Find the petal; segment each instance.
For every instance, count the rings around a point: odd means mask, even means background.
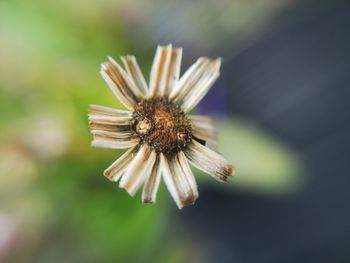
[[[124,172],[127,167],[128,166],[135,155],[139,147],[137,146],[133,146],[135,147],[131,148],[127,151],[120,157],[111,165],[104,171],[104,176],[108,178],[110,180],[115,182],[119,180],[119,179]]]
[[[165,95],[167,85],[168,71],[172,56],[172,45],[168,45],[166,46],[158,46],[153,62],[152,68],[151,69],[149,89],[149,97],[161,97]]]
[[[203,141],[206,146],[214,150],[216,150],[218,146],[217,137],[217,132],[215,126],[214,120],[211,118],[206,116],[198,115],[189,115],[189,117],[191,121],[192,131],[195,138],[196,139],[200,139],[196,141]]]
[[[128,111],[119,110],[107,107],[95,105],[90,105],[89,110],[89,119],[90,123],[112,125],[131,125],[132,119],[132,112]]]
[[[214,119],[208,116],[202,115],[189,115],[189,117],[193,123],[198,124],[196,125],[201,125],[203,123],[205,125],[207,125],[213,127],[214,121],[215,123]]]
[[[91,144],[92,146],[117,149],[128,148],[136,145],[139,141],[133,134],[131,129],[132,113],[128,111],[124,111],[102,106],[90,105],[89,112],[89,125],[94,138]]]
[[[91,146],[96,147],[105,148],[118,149],[122,149],[129,148],[138,144],[138,141],[131,140],[129,141],[117,141],[108,139],[100,138],[96,137],[91,143]]]
[[[109,116],[93,115],[89,115],[89,121],[97,124],[116,125],[131,125],[132,123],[132,117],[119,117]]]
[[[226,182],[228,176],[232,176],[234,173],[234,167],[227,162],[221,155],[210,149],[202,145],[194,140],[193,139],[188,148],[185,149],[184,152],[186,156],[194,166],[195,166],[199,169],[204,171],[219,181]]]
[[[200,58],[194,65],[190,67],[179,81],[177,86],[171,93],[169,98],[174,102],[181,105],[184,112],[188,112],[194,108],[203,97],[204,97],[220,74],[219,72],[221,63],[221,59],[219,57],[218,59]]]
[[[168,159],[162,152],[161,157],[161,167],[164,180],[168,190],[173,198],[179,209],[183,207],[194,203],[198,196],[197,186],[194,180],[193,175],[190,169],[187,164],[183,162],[183,158],[179,159],[179,156],[177,155]]]
[[[108,148],[114,148],[119,149],[124,148],[128,148],[137,144],[139,140],[134,136],[134,132],[130,130],[130,126],[115,126],[102,124],[98,124],[90,123],[91,134],[93,135],[93,139],[92,146]]]
[[[119,186],[120,188],[124,188],[131,196],[134,196],[138,190],[145,181],[149,176],[156,160],[156,155],[155,151],[151,150],[148,145],[144,144],[140,148],[135,157],[131,162],[120,181]]]
[[[102,138],[120,140],[128,140],[132,139],[134,135],[133,131],[129,130],[123,131],[124,130],[114,131],[109,131],[98,129],[93,129],[92,128],[91,133],[94,137],[98,137]]]
[[[145,183],[143,188],[142,199],[143,203],[155,203],[156,201],[156,197],[158,190],[161,177],[160,162],[160,157],[158,154],[154,165],[150,175],[147,179]]]
[[[106,116],[123,117],[130,117],[132,116],[132,112],[123,110],[116,109],[104,106],[96,105],[90,105],[89,108],[89,115],[93,115],[91,116],[98,115]]]
[[[174,88],[176,86],[179,79],[180,71],[181,67],[182,53],[182,48],[173,48],[172,50],[170,62],[167,71],[165,95],[168,95]]]
[[[208,58],[202,57],[201,57],[191,66],[187,70],[180,79],[177,84],[171,92],[169,96],[169,99],[175,101],[175,102],[180,101],[183,99],[180,95],[189,89],[197,82],[200,76],[201,71],[203,71],[203,69],[208,62]]]
[[[106,124],[93,121],[89,121],[89,126],[92,133],[96,130],[100,131],[115,132],[124,132],[131,131],[131,125],[115,124]]]
[[[134,82],[137,88],[145,95],[147,94],[148,90],[146,82],[135,57],[130,55],[126,55],[128,56],[122,56],[121,59],[126,69],[129,76]]]
[[[107,132],[103,132],[99,131],[100,132],[94,132],[93,136],[93,140],[90,146],[106,148],[118,149],[122,149],[132,147],[138,144],[140,140],[136,137],[128,136],[121,136],[113,134]]]
[[[185,181],[189,189],[192,193],[194,198],[193,202],[199,197],[197,184],[194,176],[192,172],[189,164],[187,159],[185,155],[182,151],[179,151],[176,157],[177,157],[178,163],[178,168],[180,168],[180,170],[178,172],[180,175],[182,171],[184,183]]]
[[[104,79],[114,94],[124,106],[130,110],[132,110],[135,104],[139,102],[143,97],[142,92],[136,87],[134,82],[130,78],[127,73],[123,70],[119,64],[109,57],[109,61],[101,64],[101,74]]]
[[[124,81],[125,86],[126,84],[127,92],[137,101],[138,101],[142,100],[145,96],[146,95],[136,84],[133,80],[132,76],[127,73],[111,56],[108,57],[109,61],[113,67],[120,75]]]

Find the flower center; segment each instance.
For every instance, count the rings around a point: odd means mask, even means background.
[[[192,138],[192,128],[189,120],[177,105],[169,102],[165,99],[159,98],[154,98],[150,99],[144,100],[137,105],[133,114],[133,128],[135,132],[140,138],[142,143],[146,143],[158,152],[166,153],[168,154],[177,152],[185,148],[190,142]]]

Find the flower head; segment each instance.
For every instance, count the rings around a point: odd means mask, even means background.
[[[226,182],[228,176],[233,176],[234,168],[219,154],[215,150],[217,142],[216,137],[216,132],[212,119],[205,116],[186,114],[193,109],[208,91],[219,75],[221,59],[212,59],[201,57],[180,77],[180,69],[182,53],[182,49],[170,46],[158,46],[151,70],[148,86],[134,56],[121,56],[124,68],[111,58],[101,66],[101,74],[116,97],[128,110],[120,110],[91,104],[89,111],[89,125],[94,138],[92,146],[120,149],[121,148],[131,148],[104,171],[104,175],[110,180],[116,182],[133,197],[143,184],[142,201],[145,203],[155,203],[161,177],[179,208],[194,203],[198,196],[197,184],[190,168],[189,163],[202,170],[221,182]]]

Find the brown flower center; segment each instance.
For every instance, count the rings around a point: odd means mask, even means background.
[[[166,153],[168,154],[177,152],[185,148],[190,142],[192,138],[192,128],[189,120],[177,105],[169,102],[165,99],[159,98],[154,98],[150,99],[144,100],[137,105],[133,114],[133,127],[135,132],[141,139],[141,143],[146,143],[158,152]]]

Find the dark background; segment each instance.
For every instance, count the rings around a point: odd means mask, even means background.
[[[234,194],[224,194],[207,188],[208,194],[201,201],[196,212],[189,211],[179,219],[195,230],[199,242],[205,246],[209,262],[350,262],[350,212],[349,208],[350,194],[349,187],[350,125],[350,7],[347,1],[315,1],[298,3],[278,16],[268,31],[255,43],[225,62],[226,68],[223,73],[225,82],[231,85],[227,92],[233,100],[220,110],[226,113],[247,115],[275,135],[289,142],[303,158],[307,166],[309,181],[297,195],[282,198],[260,195]],[[212,92],[214,98],[226,99],[218,89]],[[229,55],[230,43],[223,43],[223,47]],[[207,218],[208,214],[216,216]]]

